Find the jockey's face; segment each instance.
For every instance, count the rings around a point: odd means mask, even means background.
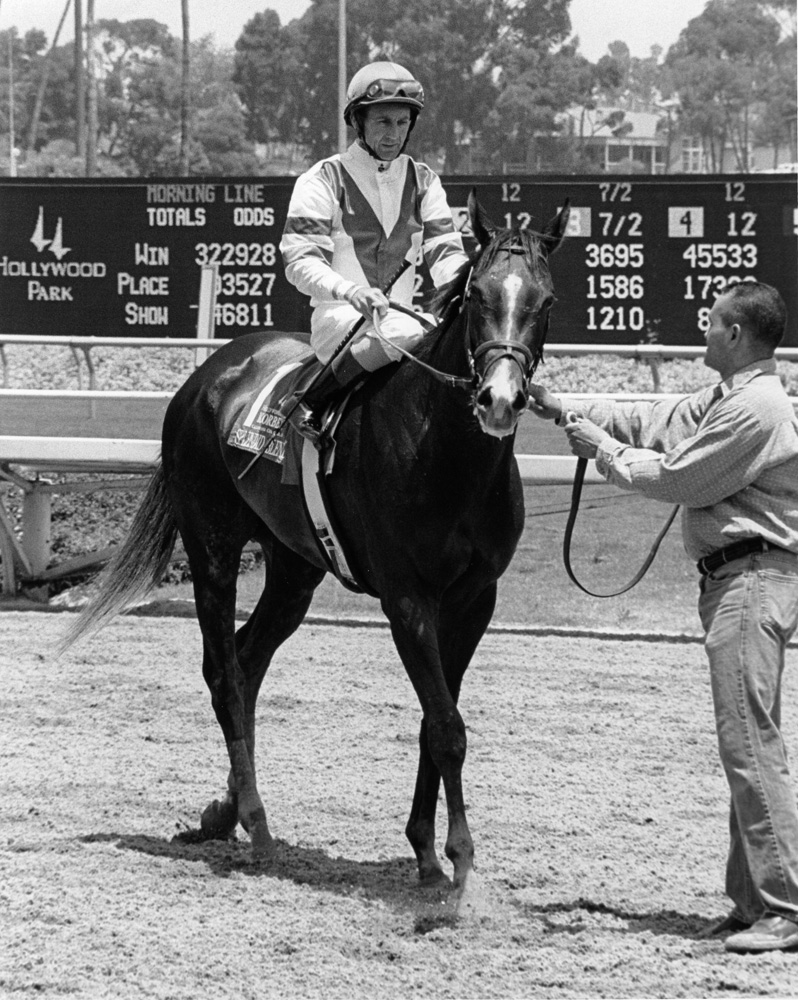
[[[364,140],[380,160],[387,161],[395,159],[400,153],[406,140],[411,125],[411,111],[406,105],[388,103],[366,107],[363,125]]]

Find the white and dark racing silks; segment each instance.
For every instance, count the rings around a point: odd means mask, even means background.
[[[412,262],[390,291],[391,299],[411,307],[416,283],[416,262],[421,251],[437,288],[449,281],[466,261],[461,235],[455,226],[443,187],[434,171],[404,154],[389,162],[378,161],[355,142],[345,153],[322,160],[298,178],[293,192],[280,247],[288,280],[311,298],[314,345],[320,356],[325,353],[319,340],[329,340],[333,347],[351,321],[352,309],[345,300],[359,285],[382,288],[406,257]]]

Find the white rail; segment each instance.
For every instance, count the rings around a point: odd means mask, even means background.
[[[19,539],[0,499],[0,555],[3,565],[3,593],[16,594],[19,577],[42,581],[84,570],[106,558],[111,551],[79,557],[49,571],[52,500],[52,494],[106,489],[110,486],[129,489],[145,486],[159,459],[161,444],[160,440],[104,438],[17,436],[0,436],[0,477],[22,490],[22,531]],[[566,456],[519,455],[517,459],[523,482],[540,484],[564,484],[572,482],[577,459]],[[57,484],[38,478],[41,472],[98,473],[136,475],[140,478],[114,483],[109,481]],[[591,462],[586,475],[586,483],[603,482]]]
[[[16,593],[17,572],[30,579],[43,579],[50,559],[50,531],[51,499],[53,492],[75,492],[80,489],[93,490],[115,486],[129,488],[145,484],[146,478],[122,482],[53,484],[39,478],[40,472],[100,473],[147,476],[157,465],[161,442],[153,438],[136,438],[29,435],[0,435],[0,477],[22,490],[22,538],[18,538],[0,498],[0,557],[3,563],[3,592]],[[34,343],[87,348],[95,346],[170,347],[217,347],[226,341],[194,339],[88,338],[68,338],[0,335],[0,343]],[[165,402],[172,393],[151,391],[0,390],[0,400],[29,399],[34,405],[50,399],[85,400],[91,407],[100,400]],[[573,456],[516,455],[523,482],[540,485],[564,485],[572,483],[577,462]],[[612,354],[643,358],[700,357],[704,349],[647,345],[623,347],[608,345],[549,345],[548,354],[577,355]],[[571,394],[601,396],[617,399],[666,398],[670,394]],[[588,483],[604,482],[590,462],[585,476]],[[798,349],[783,349],[776,357],[798,361]],[[89,556],[71,562],[75,564],[91,560]],[[53,578],[58,570],[48,570],[46,576]],[[791,402],[798,410],[798,397]],[[23,473],[10,466],[20,466]],[[151,414],[146,429],[152,424]]]
[[[73,437],[0,436],[0,463],[14,464],[35,471],[128,473],[153,471],[160,454],[161,441],[152,439],[124,439]],[[522,481],[538,484],[566,484],[572,482],[577,460],[571,456],[529,455],[516,455]],[[586,478],[586,482],[604,482],[591,464]],[[58,484],[46,484],[48,492],[59,492]],[[91,489],[98,489],[97,484],[93,484]]]
[[[26,344],[85,348],[100,347],[155,348],[219,348],[230,341],[226,339],[190,338],[138,338],[81,336],[27,335],[0,333],[0,345]],[[701,358],[705,352],[704,346],[685,346],[658,344],[621,345],[605,344],[568,344],[552,343],[546,345],[545,352],[551,356],[614,355],[641,359],[690,358]],[[777,360],[798,361],[798,348],[779,348],[776,353]],[[279,331],[268,331],[276,335]]]
[[[139,338],[76,336],[63,337],[55,335],[17,335],[0,333],[0,344],[41,345],[88,348],[97,347],[164,348],[176,348],[219,347],[229,342],[229,340],[201,338]]]

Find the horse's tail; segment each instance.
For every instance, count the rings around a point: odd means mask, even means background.
[[[114,617],[146,596],[165,574],[177,539],[177,525],[167,491],[163,469],[160,465],[148,485],[144,498],[135,514],[128,536],[100,577],[98,593],[82,611],[58,645],[57,656],[62,653],[77,641],[100,630]]]

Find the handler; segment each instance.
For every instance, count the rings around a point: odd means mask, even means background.
[[[704,362],[722,376],[720,384],[682,399],[647,403],[579,402],[557,397],[540,386],[533,386],[530,408],[540,416],[562,422],[563,412],[574,411],[577,419],[565,426],[573,453],[596,460],[597,469],[609,482],[661,501],[682,504],[683,541],[700,574],[699,612],[705,632],[720,756],[731,791],[730,840],[725,889],[735,908],[706,935],[732,934],[725,942],[726,951],[765,951],[798,946],[798,810],[780,729],[782,676],[786,646],[798,623],[798,422],[777,374],[774,353],[784,334],[787,311],[778,290],[764,284],[744,281],[720,296],[710,311]]]
[[[450,281],[467,259],[438,176],[427,165],[416,162],[403,152],[425,100],[422,86],[403,66],[382,60],[361,68],[349,83],[344,119],[354,130],[357,138],[345,153],[322,160],[296,180],[280,247],[288,280],[312,299],[311,344],[321,362],[326,362],[361,315],[367,319],[349,349],[341,353],[303,397],[305,408],[298,425],[303,434],[314,439],[319,435],[319,415],[332,398],[373,371],[401,357],[393,344],[410,351],[423,338],[423,325],[413,317],[389,307],[388,296],[402,306],[412,307],[417,257],[422,250],[436,288]],[[384,286],[406,258],[412,262],[391,290]],[[371,316],[376,309],[387,344],[376,336]],[[286,411],[295,403],[293,397],[285,402]]]

